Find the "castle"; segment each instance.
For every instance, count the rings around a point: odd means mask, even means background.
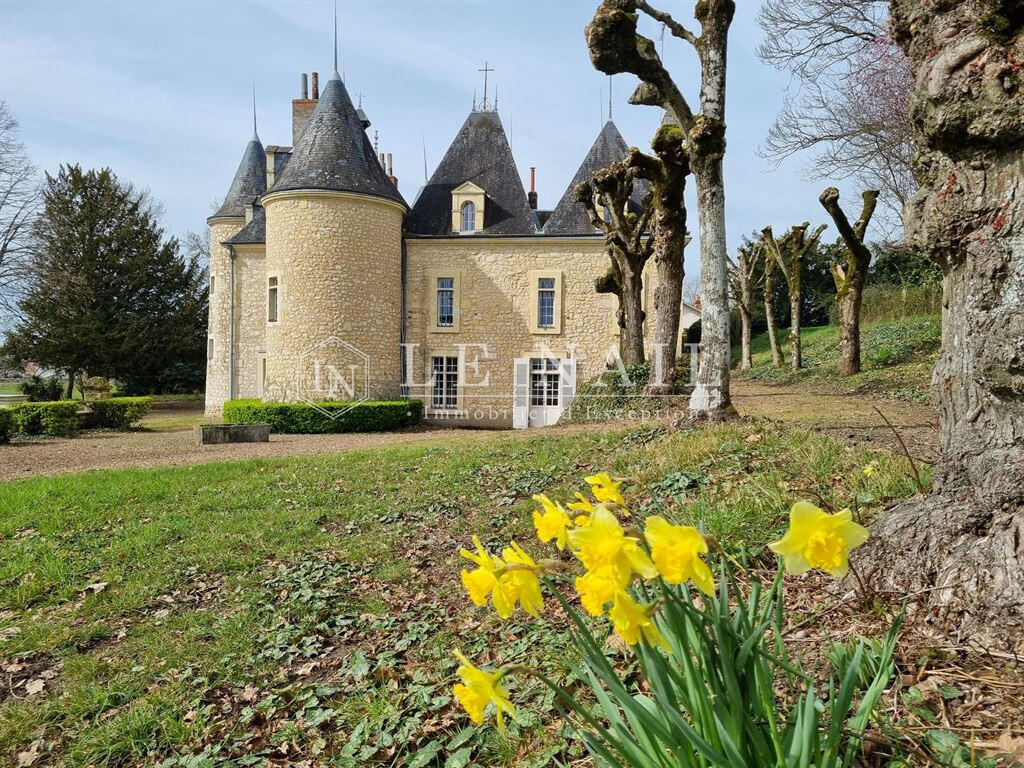
[[[301,98],[292,101],[293,146],[263,146],[254,130],[222,205],[210,218],[210,275],[206,411],[218,417],[225,401],[236,398],[295,401],[421,398],[428,419],[489,426],[542,426],[554,423],[573,397],[577,385],[602,373],[619,348],[615,296],[595,292],[595,283],[610,267],[604,239],[574,195],[575,185],[625,155],[628,148],[610,117],[553,210],[539,210],[532,167],[530,192],[526,193],[497,111],[486,99],[474,107],[412,207],[401,197],[387,157],[379,156],[365,133],[371,122],[353,103],[336,69],[320,94],[315,72],[311,95],[303,74]],[[683,305],[684,327],[700,317],[692,307]],[[653,296],[653,267],[645,273],[646,297]],[[640,205],[639,190],[629,205]]]

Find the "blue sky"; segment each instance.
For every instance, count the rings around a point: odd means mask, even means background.
[[[36,164],[51,171],[64,161],[112,168],[123,178],[149,190],[165,207],[164,225],[172,235],[204,227],[211,202],[225,193],[251,131],[251,81],[256,80],[259,133],[264,144],[290,144],[290,100],[298,97],[300,73],[318,71],[324,83],[332,67],[332,4],[326,0],[187,2],[60,2],[0,0],[0,93],[20,120],[23,137]],[[607,79],[591,68],[582,33],[596,6],[596,0],[552,0],[415,2],[338,0],[339,32],[346,83],[354,98],[360,93],[383,152],[393,152],[401,192],[411,203],[423,181],[423,141],[431,172],[470,110],[474,87],[482,91],[480,69],[486,59],[495,70],[489,80],[525,183],[531,166],[537,166],[540,207],[553,208],[598,132],[607,108]],[[740,0],[730,40],[727,122],[726,197],[730,252],[743,234],[771,223],[778,230],[807,219],[818,222],[826,218],[816,199],[825,183],[804,184],[798,159],[776,169],[755,154],[781,104],[788,77],[760,63],[754,53],[762,35],[756,23],[759,0]],[[628,143],[646,149],[660,118],[655,109],[626,104],[636,79],[620,74],[613,82],[613,116]],[[697,63],[685,43],[666,36],[665,61],[696,108]],[[657,4],[692,26],[692,0]],[[687,253],[687,278],[697,276],[696,241]],[[693,230],[696,224],[692,186],[688,189]],[[660,27],[650,22],[644,32],[657,39]]]

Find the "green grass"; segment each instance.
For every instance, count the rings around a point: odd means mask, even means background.
[[[930,375],[938,356],[941,339],[941,318],[934,316],[921,316],[863,324],[861,330],[862,372],[854,376],[841,378],[837,376],[839,326],[823,326],[803,329],[801,333],[803,369],[798,375],[789,368],[789,329],[780,329],[780,340],[786,360],[782,368],[773,368],[767,334],[759,334],[752,339],[752,369],[737,374],[741,377],[771,383],[811,382],[820,387],[844,391],[870,392],[893,398],[925,403],[930,402]],[[737,360],[739,352],[736,347],[733,354]]]
[[[0,394],[21,394],[21,390],[19,384],[0,384]]]
[[[546,765],[553,754],[566,763],[582,756],[581,747],[557,721],[550,695],[525,681],[513,695],[523,705],[507,736],[470,725],[452,706],[453,647],[475,656],[532,664],[564,677],[564,647],[558,627],[518,617],[503,624],[489,610],[472,608],[460,590],[458,549],[477,533],[493,549],[515,537],[537,555],[546,552],[531,534],[529,495],[542,491],[567,500],[588,472],[603,469],[628,479],[627,496],[637,518],[655,512],[702,526],[731,547],[759,548],[779,532],[790,504],[811,489],[838,507],[849,504],[868,517],[887,500],[914,492],[901,460],[842,445],[810,432],[748,422],[666,435],[660,428],[527,438],[505,435],[458,444],[402,445],[337,455],[149,469],[110,470],[0,484],[0,684],[14,694],[0,700],[0,764],[39,744],[40,764],[117,766],[145,764],[211,766],[237,759],[309,761],[312,765],[406,765],[419,748],[441,755],[422,765],[444,765],[444,753],[460,753],[480,766]],[[874,457],[881,471],[866,481],[858,469]],[[43,681],[42,693],[28,693],[29,681]]]

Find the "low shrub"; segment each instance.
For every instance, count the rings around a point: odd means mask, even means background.
[[[64,386],[60,381],[54,378],[44,378],[38,375],[33,375],[21,383],[20,388],[23,394],[27,396],[29,402],[52,402],[61,400],[64,392]]]
[[[88,404],[90,413],[88,423],[89,427],[126,429],[140,421],[152,409],[153,397],[118,397],[93,401]]]
[[[11,408],[0,408],[0,444],[8,443],[14,431],[14,425]]]
[[[226,402],[223,408],[224,423],[245,424],[268,423],[273,433],[300,434],[388,431],[408,427],[419,423],[423,413],[423,403],[419,400],[370,401],[357,403],[345,402],[318,402],[315,406],[307,403],[264,402],[256,399],[245,399]]]
[[[9,407],[15,434],[32,435],[62,436],[74,434],[78,428],[78,402],[66,400],[50,402],[31,402],[19,404]]]

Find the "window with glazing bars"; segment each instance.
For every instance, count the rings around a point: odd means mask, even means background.
[[[476,230],[476,207],[474,202],[466,202],[461,209],[461,231],[466,232],[471,232]]]
[[[553,327],[555,323],[555,284],[556,282],[554,278],[539,278],[538,283],[538,314],[537,325],[540,327]]]
[[[458,356],[434,356],[432,360],[432,407],[439,409],[456,409],[458,405]]]
[[[559,406],[559,389],[560,377],[558,360],[551,358],[532,358],[530,362],[531,373],[530,378],[530,403],[532,407]]]
[[[448,277],[442,277],[437,279],[437,325],[441,327],[450,327],[454,326],[454,278]]]
[[[268,322],[277,322],[278,318],[278,301],[279,289],[277,277],[268,277],[268,314],[267,316]]]

